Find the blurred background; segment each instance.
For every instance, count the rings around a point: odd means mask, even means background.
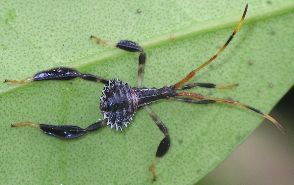
[[[294,103],[294,87],[292,87],[284,97],[279,102],[274,108],[270,114],[280,122],[285,128],[287,133],[286,135],[282,134],[279,130],[272,126],[268,121],[264,121],[231,155],[220,165],[206,176],[199,182],[195,185],[294,185]]]

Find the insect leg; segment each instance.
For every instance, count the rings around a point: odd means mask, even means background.
[[[175,98],[178,99],[184,99],[184,102],[186,99],[186,102],[190,103],[194,103],[194,101],[207,101],[210,103],[218,103],[229,104],[233,105],[238,106],[245,109],[250,110],[260,115],[274,124],[281,132],[285,133],[284,129],[281,124],[272,117],[270,115],[266,114],[255,108],[251,106],[233,100],[227,99],[218,98],[206,97],[200,94],[187,92],[180,92],[179,94],[178,92]],[[189,99],[192,101],[187,101]]]
[[[173,97],[174,100],[176,100],[188,103],[201,104],[208,104],[215,103],[215,101],[213,100],[196,100],[188,98],[182,97]]]
[[[139,57],[138,60],[139,64],[138,73],[138,78],[137,80],[138,86],[141,86],[143,81],[144,75],[144,70],[146,58],[146,55],[143,49],[138,43],[128,40],[122,40],[115,44],[92,35],[89,37],[94,40],[97,44],[100,44],[118,48],[129,52],[135,52],[139,53]]]
[[[144,79],[144,72],[146,59],[146,55],[143,51],[143,53],[140,53],[139,58],[138,74],[137,81],[138,87],[141,87]]]
[[[143,52],[143,48],[138,44],[135,42],[128,40],[121,40],[117,43],[116,44],[112,43],[111,42],[100,38],[93,35],[92,36],[91,34],[90,39],[92,39],[98,44],[100,44],[106,46],[116,47],[123,50],[131,52],[139,52],[139,53]]]
[[[177,90],[180,90],[191,89],[196,87],[209,88],[226,89],[230,89],[235,87],[239,85],[235,83],[236,84],[228,84],[222,85],[218,85],[211,83],[192,83],[190,84],[184,85]]]
[[[170,145],[170,139],[167,127],[164,124],[159,117],[151,108],[146,106],[145,109],[148,113],[149,115],[158,127],[163,134],[164,134],[164,138],[163,138],[158,146],[155,158],[149,168],[150,172],[151,172],[153,181],[155,181],[157,177],[156,174],[156,166],[160,159],[162,157],[168,152]]]
[[[74,139],[82,136],[89,132],[91,132],[97,130],[106,126],[106,121],[104,120],[100,120],[90,125],[86,128],[81,128],[77,126],[71,125],[57,125],[41,124],[37,124],[30,122],[21,122],[12,124],[11,127],[16,127],[29,126],[34,128],[38,128],[46,134],[50,136],[53,136],[62,139]]]
[[[240,20],[232,33],[224,45],[219,49],[215,55],[214,55],[207,61],[202,64],[197,68],[193,70],[189,73],[181,80],[175,84],[175,88],[178,88],[182,86],[192,78],[196,73],[197,72],[211,63],[222,53],[231,41],[236,34],[237,33],[238,33],[244,21],[244,19],[246,15],[248,7],[248,4],[246,4],[243,14]]]
[[[22,84],[28,83],[32,81],[54,80],[70,80],[78,77],[88,81],[99,82],[106,84],[108,84],[108,80],[105,79],[101,77],[90,74],[82,73],[76,70],[71,68],[61,67],[56,67],[58,68],[54,68],[36,73],[33,77],[28,78],[24,80],[10,80],[6,79],[4,82],[6,83],[7,82],[11,83]]]

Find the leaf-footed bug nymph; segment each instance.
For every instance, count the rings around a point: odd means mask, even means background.
[[[24,80],[4,80],[7,82],[17,84],[23,84],[35,81],[52,80],[71,80],[77,78],[98,83],[103,83],[104,87],[100,101],[100,109],[104,118],[92,124],[85,128],[73,125],[54,125],[42,123],[23,122],[15,123],[10,126],[14,127],[29,126],[39,129],[48,135],[63,139],[74,139],[107,126],[122,132],[130,123],[136,112],[140,109],[144,108],[145,110],[163,134],[164,137],[159,144],[156,152],[154,161],[150,165],[149,169],[152,175],[152,179],[156,181],[156,165],[163,156],[168,152],[171,142],[168,129],[156,113],[150,108],[150,104],[161,99],[166,99],[180,101],[195,104],[207,104],[218,103],[235,105],[252,111],[271,121],[276,127],[283,131],[282,126],[272,117],[252,107],[230,99],[207,97],[197,93],[185,91],[185,90],[198,87],[207,88],[233,88],[238,84],[224,85],[218,85],[211,83],[191,83],[187,84],[195,75],[199,71],[214,61],[225,49],[240,29],[244,21],[248,6],[247,4],[240,20],[224,45],[208,60],[193,70],[178,82],[172,85],[159,88],[143,88],[142,84],[144,76],[144,71],[146,59],[146,55],[143,48],[135,42],[128,40],[122,40],[115,44],[91,35],[92,40],[99,44],[111,46],[130,52],[135,52],[139,54],[138,61],[138,68],[137,87],[131,87],[126,83],[118,79],[114,79],[110,80],[91,74],[82,73],[74,69],[65,67],[59,67],[39,72],[32,77]]]

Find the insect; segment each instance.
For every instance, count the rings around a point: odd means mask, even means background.
[[[172,85],[159,88],[144,88],[142,85],[146,60],[146,54],[141,46],[135,42],[128,40],[122,40],[115,44],[91,35],[91,39],[99,44],[112,46],[130,52],[134,52],[139,54],[138,61],[139,65],[138,68],[137,87],[131,87],[126,83],[118,79],[109,80],[102,77],[91,74],[82,73],[74,69],[65,67],[60,67],[47,70],[36,73],[33,77],[28,78],[24,80],[5,80],[5,82],[20,84],[30,83],[34,81],[53,80],[71,80],[76,78],[80,78],[84,80],[104,84],[104,88],[100,100],[100,109],[103,115],[103,119],[91,124],[85,128],[73,125],[54,125],[42,123],[24,122],[15,123],[10,126],[14,127],[29,126],[39,129],[48,135],[63,139],[73,139],[78,138],[86,134],[108,126],[122,132],[129,124],[137,111],[144,108],[163,134],[164,136],[158,145],[154,160],[149,167],[153,180],[156,180],[156,166],[159,161],[169,150],[171,141],[168,129],[158,115],[150,108],[150,104],[161,99],[170,99],[195,104],[206,104],[219,103],[235,105],[255,112],[272,122],[275,126],[282,130],[281,125],[272,117],[248,105],[243,104],[237,101],[226,99],[207,97],[200,94],[186,91],[186,90],[198,87],[207,88],[231,88],[237,85],[235,84],[221,86],[211,83],[188,83],[195,75],[199,71],[214,61],[225,49],[240,29],[244,21],[248,7],[247,4],[240,20],[224,45],[208,60],[187,74],[183,79]]]

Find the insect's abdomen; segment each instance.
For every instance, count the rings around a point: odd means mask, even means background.
[[[102,97],[99,99],[101,100],[100,104],[100,108],[103,114],[104,114],[104,118],[108,120],[107,125],[108,125],[112,128],[116,128],[117,130],[121,130],[126,127],[127,127],[128,123],[131,121],[134,114],[138,107],[138,102],[137,97],[131,87],[119,80],[110,80],[108,85],[105,86],[102,92]]]
[[[177,94],[176,93],[172,87],[166,87],[165,85],[165,87],[157,89],[158,88],[133,88],[136,95],[137,95],[138,101],[138,107],[141,107],[147,104],[149,104],[157,100],[166,98],[173,97]]]

